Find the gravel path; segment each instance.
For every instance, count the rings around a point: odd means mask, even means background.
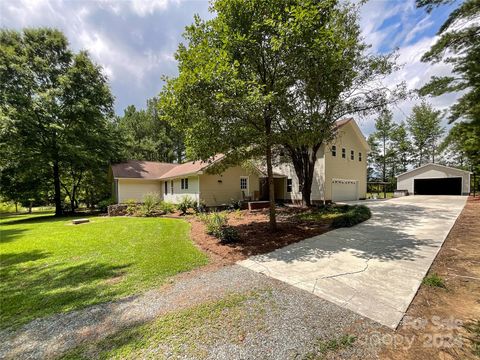
[[[248,317],[262,322],[261,326],[250,327],[248,323],[240,325],[245,327],[245,339],[241,343],[225,341],[211,341],[206,349],[207,358],[216,359],[282,359],[297,358],[308,353],[319,339],[331,339],[347,333],[367,333],[378,329],[379,325],[352,312],[304,291],[239,266],[235,265],[207,271],[197,271],[175,278],[172,283],[161,288],[117,301],[98,305],[65,314],[60,314],[36,320],[14,331],[0,331],[0,359],[29,359],[54,358],[82,344],[98,341],[127,327],[142,324],[163,315],[201,304],[207,301],[218,300],[232,293],[244,293],[252,291],[268,291],[270,299],[268,307],[256,306],[255,302],[262,299],[252,299],[247,308],[260,313]],[[355,345],[344,350],[344,358],[360,357],[374,358],[377,349],[366,342],[358,341]]]

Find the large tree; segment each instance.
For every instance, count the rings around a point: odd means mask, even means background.
[[[147,109],[143,110],[137,110],[132,104],[125,109],[123,116],[118,118],[118,125],[125,139],[124,150],[125,152],[124,157],[128,159],[168,162],[183,162],[185,154],[185,148],[182,134],[160,116],[157,104],[158,100],[155,98],[147,100]]]
[[[279,111],[286,89],[291,83],[290,72],[291,65],[284,56],[286,51],[281,39],[278,23],[286,22],[289,18],[288,8],[295,5],[296,1],[286,0],[258,0],[254,1],[232,0],[219,0],[212,3],[211,10],[217,16],[205,22],[196,16],[194,24],[188,27],[184,36],[188,45],[180,45],[175,57],[179,62],[179,76],[175,79],[171,79],[161,95],[162,111],[184,131],[189,158],[207,160],[217,153],[224,153],[227,157],[225,162],[240,162],[245,159],[262,154],[266,164],[269,189],[270,207],[270,227],[276,229],[272,159],[272,150],[277,141],[275,131],[275,124],[279,118]]]
[[[0,30],[0,117],[1,125],[0,140],[3,146],[8,147],[19,161],[17,165],[18,176],[28,171],[30,162],[34,162],[49,174],[43,181],[53,187],[56,215],[62,214],[62,189],[69,193],[71,203],[75,204],[75,197],[85,172],[90,169],[98,169],[106,164],[110,158],[115,157],[115,139],[114,128],[109,120],[112,116],[113,99],[107,81],[100,67],[93,63],[86,52],[75,53],[70,50],[65,36],[58,30],[46,28],[26,29],[20,32],[11,30]]]
[[[396,126],[391,136],[393,154],[394,158],[394,162],[396,165],[396,170],[394,174],[395,176],[402,172],[406,172],[408,168],[412,161],[412,146],[407,129],[407,125],[402,121],[400,124]]]
[[[377,164],[383,182],[387,181],[389,177],[388,170],[390,164],[394,163],[394,151],[392,141],[392,136],[396,130],[396,125],[393,120],[393,116],[392,112],[385,109],[375,121],[375,132],[372,134],[377,144],[378,154],[375,160]],[[395,170],[393,170],[391,174],[394,175]]]
[[[480,24],[478,20],[480,15],[480,2],[476,0],[466,0],[459,3],[458,7],[452,11],[446,21],[440,28],[437,34],[439,38],[429,51],[423,55],[422,61],[435,63],[445,61],[453,66],[452,75],[440,77],[435,76],[424,86],[420,90],[420,94],[425,95],[439,96],[444,94],[461,91],[462,95],[450,108],[449,122],[460,121],[452,128],[444,146],[457,152],[457,158],[465,157],[472,170],[480,172],[480,40]],[[451,3],[451,0],[417,0],[417,6],[426,8],[429,13],[437,6]]]
[[[422,103],[413,107],[411,115],[408,117],[407,122],[409,132],[410,132],[416,165],[420,166],[427,162],[435,162],[435,157],[438,153],[439,142],[444,131],[444,129],[441,125],[441,115],[440,111],[433,109],[431,105],[423,101]]]
[[[290,82],[281,113],[281,120],[278,124],[281,141],[294,166],[301,188],[303,203],[307,206],[311,204],[311,191],[318,150],[336,137],[336,121],[346,116],[363,116],[380,110],[389,104],[404,96],[404,85],[400,84],[390,89],[381,81],[396,68],[393,54],[381,55],[374,55],[368,52],[369,47],[362,39],[358,16],[359,10],[358,6],[336,1],[303,1],[288,9],[289,20],[279,24],[282,42],[286,43],[286,57],[290,66]]]

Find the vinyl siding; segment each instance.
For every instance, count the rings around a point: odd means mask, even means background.
[[[470,174],[466,172],[460,171],[456,169],[443,167],[432,164],[411,171],[411,172],[398,176],[397,181],[397,190],[408,190],[409,194],[414,194],[414,179],[434,178],[457,177],[462,177],[462,190],[463,194],[469,194],[470,190]]]
[[[332,179],[357,180],[357,196],[361,199],[366,197],[367,183],[367,149],[358,137],[354,128],[355,124],[353,122],[349,122],[341,128],[337,137],[332,143],[326,147],[325,156],[325,192],[326,200],[332,200]],[[332,156],[331,149],[332,144],[336,146],[336,157]],[[342,148],[345,148],[346,157],[342,159]],[[354,160],[350,159],[351,150],[354,150]],[[359,162],[359,152],[362,152],[362,160]]]
[[[174,203],[180,203],[183,197],[188,196],[197,202],[199,199],[199,185],[198,176],[187,176],[178,178],[172,180],[166,180],[168,187],[168,193],[164,195],[164,181],[161,182],[161,189],[162,195],[164,200]],[[188,178],[188,189],[181,189],[181,178]],[[174,185],[174,190],[172,195],[171,191],[171,181],[173,181]]]
[[[130,179],[118,179],[118,203],[124,203],[130,200],[133,200],[137,202],[142,202],[144,194],[155,192],[161,194],[160,180]]]
[[[259,190],[259,178],[257,174],[253,174],[239,166],[229,168],[220,174],[204,174],[199,176],[200,182],[200,198],[205,202],[207,206],[214,206],[228,203],[233,199],[238,200],[242,200],[242,191],[240,188],[240,177],[244,176],[248,176],[249,194],[253,196],[254,192]]]

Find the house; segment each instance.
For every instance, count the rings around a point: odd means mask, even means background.
[[[252,199],[259,194],[259,172],[245,169],[240,166],[231,167],[218,174],[212,171],[216,163],[220,162],[225,156],[219,154],[209,162],[196,161],[181,164],[141,161],[133,161],[112,165],[111,169],[113,180],[113,195],[117,203],[124,203],[130,200],[141,202],[145,194],[155,192],[160,194],[165,201],[179,203],[184,196],[188,196],[196,201],[202,200],[208,206],[212,206],[229,203],[232,199],[239,200]]]
[[[197,161],[180,164],[140,161],[133,161],[112,165],[111,170],[113,181],[113,193],[117,203],[123,203],[130,199],[141,202],[145,193],[156,192],[161,194],[164,200],[177,203],[185,196],[189,196],[196,201],[202,201],[208,206],[216,206],[228,203],[232,200],[268,200],[268,190],[266,175],[260,168],[236,166],[228,168],[217,175],[215,168],[223,159],[224,155],[219,155],[207,162]],[[366,198],[367,158],[369,147],[356,122],[351,119],[337,121],[337,135],[331,143],[323,145],[319,150],[312,187],[312,202],[356,200]],[[274,167],[275,200],[291,202],[300,202],[302,198],[297,177],[292,164],[285,161]]]
[[[468,195],[470,192],[470,172],[463,170],[437,164],[430,163],[397,175],[397,190],[408,191],[409,194],[420,195]]]

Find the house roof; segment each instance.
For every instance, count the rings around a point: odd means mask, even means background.
[[[128,178],[151,179],[158,179],[164,174],[178,165],[179,164],[164,163],[160,162],[142,161],[131,160],[123,163],[115,164],[111,166],[114,179],[115,178]]]
[[[177,164],[146,161],[139,161],[133,160],[122,163],[112,165],[113,178],[126,178],[149,179],[165,179],[194,174],[204,170],[209,166],[225,157],[222,153],[214,157],[209,161],[194,161],[181,164]]]
[[[428,163],[421,166],[402,173],[395,176],[398,177],[399,177],[413,172],[426,167],[437,167],[445,169],[453,170],[459,172],[463,172],[469,174],[471,174],[471,172],[466,170],[456,168],[438,164],[434,163]]]
[[[179,164],[161,176],[161,179],[175,178],[176,177],[195,174],[199,172],[204,170],[213,164],[221,160],[226,156],[222,154],[216,154],[211,160],[207,161],[193,161],[182,164]]]

